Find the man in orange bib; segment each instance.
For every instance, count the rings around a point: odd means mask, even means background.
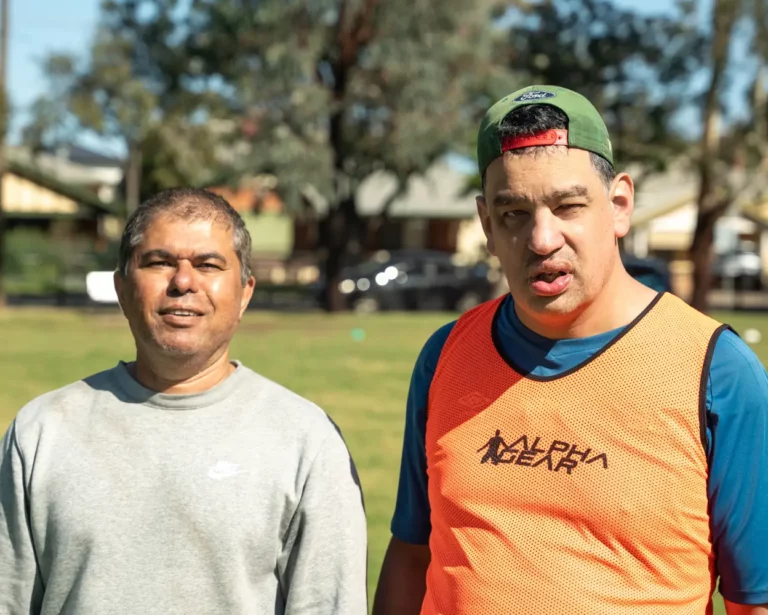
[[[735,333],[669,294],[654,291],[632,278],[622,266],[617,240],[629,232],[635,190],[630,175],[614,172],[612,148],[605,124],[593,106],[577,93],[559,87],[531,86],[505,97],[488,111],[478,134],[478,159],[485,189],[477,204],[490,252],[500,259],[511,293],[475,308],[433,334],[416,363],[409,394],[400,482],[390,544],[379,581],[373,615],[480,615],[493,614],[580,615],[704,615],[712,613],[712,595],[718,582],[729,615],[768,615],[768,376],[757,358]]]

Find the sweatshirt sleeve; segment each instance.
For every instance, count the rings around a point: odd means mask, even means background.
[[[299,503],[285,538],[279,569],[286,607],[285,615],[327,613],[337,615],[367,615],[367,541],[365,511],[359,479],[352,459],[340,433],[335,429],[326,440],[312,463]]]
[[[33,615],[40,612],[43,590],[38,570],[28,519],[29,502],[27,497],[26,480],[29,470],[21,453],[16,434],[16,424],[14,420],[0,444],[0,612],[4,615]]]

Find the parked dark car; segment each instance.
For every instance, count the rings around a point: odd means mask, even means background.
[[[641,258],[623,253],[621,256],[624,266],[628,273],[637,280],[649,287],[659,292],[672,292],[670,276],[668,267],[665,261],[659,259],[647,258]]]
[[[493,298],[498,274],[486,263],[467,265],[456,264],[451,254],[433,251],[383,251],[356,265],[343,269],[339,289],[345,300],[347,308],[361,312],[426,310],[431,311],[452,311],[463,312]],[[665,262],[657,259],[643,259],[623,254],[622,260],[629,274],[655,290],[671,292],[670,276]],[[313,292],[319,300],[325,283],[321,280],[313,285]]]
[[[368,260],[343,269],[339,289],[345,299],[348,308],[362,312],[393,310],[465,311],[492,298],[494,289],[494,275],[487,263],[464,265],[456,263],[450,254],[433,251],[401,251],[379,252]],[[318,292],[322,290],[322,280],[316,287]]]

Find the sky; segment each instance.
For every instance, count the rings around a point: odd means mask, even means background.
[[[84,53],[97,23],[100,0],[9,0],[9,33],[7,74],[9,95],[15,112],[13,125],[17,131],[26,111],[35,98],[44,93],[45,85],[40,69],[41,59],[53,52],[65,52]]]
[[[81,54],[86,52],[97,22],[100,0],[10,0],[9,13],[8,86],[10,98],[15,110],[10,137],[11,143],[18,139],[20,126],[24,123],[29,108],[35,98],[44,93],[45,85],[40,69],[40,60],[52,52],[65,52]],[[665,12],[671,3],[667,0],[643,0],[642,4],[635,0],[613,0],[616,4],[629,8],[641,4],[641,10],[651,13]]]

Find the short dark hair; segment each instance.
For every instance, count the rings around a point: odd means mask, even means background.
[[[533,104],[516,108],[503,119],[499,127],[499,135],[501,139],[532,136],[548,130],[568,128],[568,116],[561,110],[551,105],[539,104]],[[594,152],[590,152],[591,163],[606,187],[610,186],[616,175],[613,165],[607,160]],[[521,155],[530,154],[542,148],[540,145],[535,148],[524,148],[517,150],[512,150],[512,154]],[[482,178],[484,187],[485,183],[485,173]]]
[[[222,197],[202,189],[187,187],[180,187],[163,191],[141,203],[134,213],[129,217],[122,235],[118,259],[118,272],[123,276],[127,276],[129,264],[136,246],[140,244],[147,229],[156,216],[163,214],[169,214],[180,219],[189,221],[212,220],[223,223],[233,230],[234,248],[239,260],[242,284],[245,285],[251,276],[251,238],[244,221],[237,211]]]

